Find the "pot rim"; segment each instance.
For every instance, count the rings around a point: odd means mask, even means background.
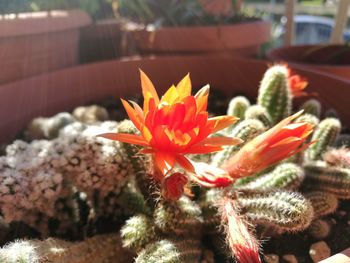
[[[185,31],[192,30],[190,31],[203,30],[217,30],[218,28],[227,29],[232,29],[242,27],[247,27],[266,26],[270,26],[272,22],[265,20],[259,18],[258,20],[254,21],[247,21],[231,24],[208,25],[206,26],[170,26],[162,27],[154,29],[151,29],[148,27],[141,28],[136,26],[131,30],[129,31],[134,32],[145,32],[149,33],[158,32],[164,32],[181,31]]]
[[[280,52],[284,51],[285,50],[294,50],[309,49],[317,47],[341,47],[345,45],[337,44],[325,44],[313,45],[309,44],[311,45],[304,45],[286,46],[272,49],[267,52],[267,56],[270,60],[278,62],[286,62],[291,63],[297,65],[304,66],[302,65],[318,68],[325,68],[323,69],[332,68],[338,68],[343,69],[348,68],[350,67],[350,63],[345,65],[330,64],[324,63],[317,63],[319,64],[305,62],[301,61],[295,61],[294,58],[280,58],[279,56]]]
[[[92,23],[92,19],[86,12],[76,9],[78,10],[71,10],[67,11],[61,10],[57,10],[38,12],[24,13],[4,15],[0,15],[0,38],[18,37],[36,34],[41,34],[50,32],[54,32],[68,30],[77,29]]]

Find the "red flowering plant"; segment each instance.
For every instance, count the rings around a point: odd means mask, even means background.
[[[235,145],[241,143],[241,139],[221,136],[217,137],[209,137],[213,134],[236,122],[238,118],[231,116],[222,116],[209,118],[207,107],[209,91],[208,85],[199,90],[195,96],[191,96],[192,87],[189,75],[185,76],[176,86],[172,85],[160,99],[150,79],[141,70],[141,83],[144,102],[142,108],[134,102],[122,100],[123,105],[130,119],[141,133],[139,135],[116,133],[109,133],[98,135],[105,138],[138,145],[145,147],[140,153],[152,155],[155,169],[153,176],[163,187],[162,191],[164,196],[170,199],[177,199],[182,195],[184,187],[189,179],[207,187],[223,187],[231,184],[233,180],[225,170],[202,163],[196,163],[185,156],[189,154],[206,154],[222,150],[224,145]],[[173,172],[176,165],[184,169],[186,173]]]
[[[206,154],[222,150],[223,146],[240,144],[242,140],[237,138],[221,136],[215,137],[209,136],[235,123],[239,119],[233,116],[221,116],[209,118],[207,107],[209,92],[208,85],[199,90],[195,96],[191,96],[192,87],[190,78],[188,73],[176,86],[172,85],[160,99],[153,84],[144,72],[140,71],[142,91],[144,99],[143,108],[132,101],[128,102],[122,99],[123,105],[130,119],[139,131],[141,135],[117,133],[106,133],[98,136],[145,147],[140,152],[144,154],[151,154],[155,169],[153,173],[154,179],[160,183],[164,197],[174,200],[178,199],[183,193],[185,185],[191,180],[205,187],[225,187],[233,183],[234,178],[248,176],[260,171],[277,162],[292,155],[298,151],[304,149],[307,145],[300,147],[312,131],[312,125],[305,123],[290,124],[300,113],[287,118],[265,133],[257,137],[246,145],[225,164],[223,169],[201,162],[197,163],[188,158],[186,154]],[[174,171],[176,165],[184,169],[185,173]]]

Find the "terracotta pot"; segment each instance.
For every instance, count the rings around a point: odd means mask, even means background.
[[[89,63],[103,60],[107,60],[114,59],[120,57],[122,52],[121,47],[122,33],[120,25],[120,21],[115,19],[110,19],[106,20],[100,20],[93,24],[88,26],[81,29],[80,48],[80,63]]]
[[[0,83],[4,83],[31,76],[75,65],[79,63],[79,28],[83,27],[91,23],[91,19],[84,11],[75,10],[73,11],[60,11],[42,12],[0,16],[0,52],[1,56],[0,65]]]
[[[343,78],[350,79],[350,48],[346,47],[342,45],[304,45],[300,46],[292,46],[279,48],[268,51],[268,58],[274,61],[285,61],[290,64],[294,64],[304,68],[326,72],[334,75],[338,77]]]
[[[213,52],[217,53],[227,52],[241,56],[250,56],[258,54],[260,46],[270,40],[270,36],[271,26],[269,22],[263,21],[256,21],[252,22],[248,22],[231,25],[215,26],[177,27],[162,28],[154,31],[138,30],[131,33],[139,50],[144,53],[164,54],[203,53],[209,53]]]
[[[213,88],[222,90],[230,96],[237,94],[243,94],[252,98],[256,97],[259,83],[267,67],[267,63],[255,60],[222,58],[215,56],[175,56],[173,57],[148,58],[120,61],[112,61],[81,66],[62,70],[31,78],[0,86],[0,142],[9,141],[26,126],[31,119],[38,116],[49,116],[61,111],[67,111],[91,101],[95,101],[112,95],[117,98],[140,94],[139,74],[138,69],[142,68],[151,78],[159,91],[162,92],[181,79],[187,72],[191,72],[191,77],[194,88],[210,83]],[[350,125],[350,112],[348,108],[348,99],[350,95],[350,82],[337,79],[321,74],[306,70],[297,71],[309,79],[310,84],[308,90],[311,92],[315,91],[319,93],[319,98],[325,109],[332,107],[336,109],[345,124]],[[334,87],[337,87],[338,92],[334,94]]]

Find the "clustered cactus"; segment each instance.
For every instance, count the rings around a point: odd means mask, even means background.
[[[321,105],[313,98],[302,105],[303,113],[294,123],[307,122],[316,127],[309,148],[261,172],[238,179],[228,187],[208,190],[193,186],[177,201],[161,198],[159,186],[152,181],[148,175],[151,171],[151,159],[139,153],[140,147],[124,143],[106,140],[95,136],[104,131],[117,131],[128,134],[138,134],[137,130],[130,121],[117,122],[105,121],[106,113],[102,110],[88,109],[101,117],[86,117],[81,108],[75,111],[75,116],[65,113],[49,119],[34,120],[25,136],[33,141],[26,142],[18,140],[7,147],[5,156],[0,157],[0,219],[8,223],[21,222],[39,231],[42,238],[51,236],[83,239],[92,234],[96,236],[79,243],[57,239],[17,241],[6,246],[0,250],[0,260],[7,263],[18,262],[34,263],[44,256],[54,262],[83,262],[87,258],[93,257],[96,262],[131,262],[134,254],[136,263],[171,263],[214,262],[212,251],[228,256],[227,249],[233,250],[237,260],[245,260],[239,256],[239,238],[231,236],[236,224],[247,236],[246,244],[254,252],[258,247],[253,232],[258,238],[308,229],[308,233],[316,239],[322,239],[331,232],[331,226],[323,217],[337,210],[339,199],[350,199],[350,150],[335,146],[341,131],[340,121],[332,116],[320,121]],[[224,130],[225,135],[242,139],[244,144],[227,147],[215,154],[207,154],[205,160],[219,168],[245,144],[291,114],[293,94],[288,79],[289,73],[285,66],[277,65],[268,69],[261,83],[257,104],[252,106],[249,100],[241,96],[231,99],[227,114],[241,117],[239,122]],[[98,227],[107,221],[111,222],[113,234],[102,235]],[[57,253],[48,252],[52,246],[60,249]],[[203,241],[209,236],[212,241],[210,245]],[[116,232],[120,230],[121,242]]]

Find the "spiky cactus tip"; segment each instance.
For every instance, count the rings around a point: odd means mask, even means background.
[[[311,203],[313,207],[314,211],[314,218],[316,219],[318,218],[332,213],[335,212],[338,206],[338,200],[336,196],[332,194],[324,192],[318,191],[314,191],[316,192],[309,192],[304,194],[304,195]]]
[[[303,110],[305,114],[310,114],[318,118],[320,118],[321,114],[321,104],[318,100],[314,99],[310,99],[303,103],[301,107],[300,106],[300,110]]]
[[[274,124],[278,122],[291,114],[292,99],[291,92],[288,85],[288,69],[284,66],[276,65],[269,68],[266,72],[264,76],[260,85],[258,97],[258,104],[266,108],[271,117]]]
[[[281,232],[287,231],[288,232],[293,232],[300,231],[307,228],[313,219],[313,209],[311,203],[304,197],[300,194],[291,192],[275,191],[276,192],[258,193],[244,193],[238,197],[238,202],[245,214],[252,222],[260,224],[264,226],[274,228]]]
[[[227,111],[227,115],[235,116],[241,119],[244,119],[244,116],[247,109],[250,105],[250,103],[248,99],[246,97],[242,96],[237,96],[230,100]]]
[[[328,193],[333,194],[338,198],[343,199],[350,199],[350,169],[335,167],[328,167],[325,162],[316,162],[314,163],[310,163],[304,166],[305,174],[305,180],[303,186],[306,190],[323,191]]]
[[[272,121],[270,116],[266,109],[260,105],[253,105],[248,108],[245,113],[245,119],[256,119],[262,122],[266,128],[270,128],[272,125]]]
[[[279,165],[272,171],[268,173],[255,176],[249,180],[241,180],[237,181],[236,185],[239,189],[252,190],[269,191],[275,189],[283,189],[290,190],[298,188],[302,182],[304,178],[304,173],[303,169],[299,166],[295,164],[291,163],[284,163]]]
[[[330,235],[332,228],[331,224],[327,221],[322,219],[317,219],[312,222],[307,231],[309,235],[316,239],[321,240],[328,237]]]
[[[318,160],[322,158],[322,154],[326,151],[328,147],[332,146],[335,142],[340,132],[341,128],[341,124],[339,120],[334,118],[327,118],[320,122],[315,131],[313,135],[311,140],[316,142],[311,145],[308,148],[305,152],[305,156],[308,161]]]

